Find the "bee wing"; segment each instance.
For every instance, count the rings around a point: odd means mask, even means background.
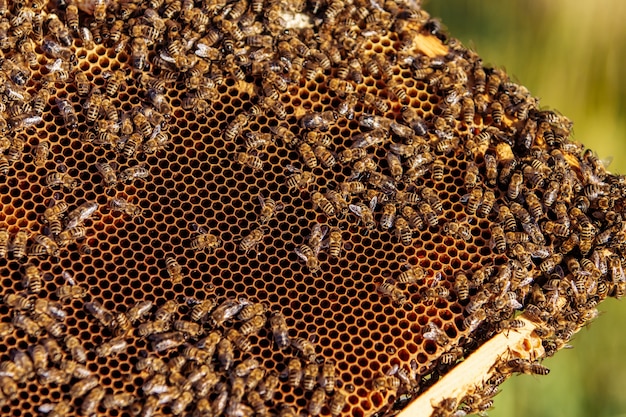
[[[45,403],[47,404],[42,404],[42,405],[38,407],[38,411],[41,413],[47,414],[54,410],[57,405],[56,403]]]
[[[350,204],[349,207],[350,211],[351,211],[360,218],[362,215],[362,207],[358,205]]]
[[[393,375],[397,373],[399,369],[399,364],[395,364],[384,374],[389,376],[392,375]]]
[[[308,259],[308,258],[297,246],[294,250],[294,251],[298,256],[298,257],[304,261],[307,261]]]
[[[351,146],[350,147],[351,149],[358,148],[362,148],[366,146],[367,145],[367,141],[364,135],[360,134],[352,137],[353,142]]]
[[[374,211],[378,203],[378,196],[374,196],[370,201],[369,206],[370,210]]]
[[[66,282],[68,284],[73,286],[76,285],[76,282],[68,271],[63,271],[62,274],[62,276]]]
[[[437,338],[437,334],[436,332],[428,331],[430,332],[426,332],[422,335],[424,339],[429,340],[436,340]]]
[[[293,173],[301,173],[302,171],[298,168],[295,166],[291,164],[290,164],[286,166],[287,170]]]

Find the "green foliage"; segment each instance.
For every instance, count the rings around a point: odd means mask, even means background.
[[[439,17],[453,35],[478,52],[486,64],[505,68],[513,80],[526,86],[535,96],[540,97],[542,106],[556,109],[574,121],[574,139],[595,150],[602,159],[614,159],[609,168],[613,172],[626,174],[626,25],[622,25],[626,12],[626,2],[619,0],[602,0],[591,2],[564,0],[431,0],[424,5],[432,16]],[[596,321],[576,335],[572,343],[574,349],[562,351],[544,363],[552,372],[546,377],[524,376],[515,377],[503,385],[503,392],[495,398],[495,409],[488,414],[493,417],[561,417],[609,417],[626,416],[626,359],[626,332],[622,331],[626,310],[624,301],[609,300],[598,307],[603,313]]]

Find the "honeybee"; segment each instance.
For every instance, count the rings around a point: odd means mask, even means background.
[[[20,329],[30,336],[36,337],[41,336],[42,330],[38,323],[29,317],[20,313],[15,313],[12,320],[12,324],[18,329]]]
[[[381,294],[389,297],[394,305],[401,307],[407,302],[407,298],[403,291],[396,287],[396,285],[391,281],[386,281],[377,286],[377,291]]]
[[[516,372],[526,374],[547,375],[550,371],[548,368],[542,365],[537,362],[532,362],[524,359],[518,358],[508,360],[504,368],[510,371],[508,372]]]
[[[66,229],[74,228],[81,225],[97,210],[98,206],[97,201],[86,201],[68,214],[67,219]]]
[[[200,322],[204,322],[207,316],[211,310],[215,307],[216,303],[215,299],[211,298],[210,299],[204,300],[197,304],[193,306],[191,312],[191,316],[190,316],[193,321]]]
[[[85,309],[105,327],[109,327],[113,326],[114,318],[113,314],[100,303],[97,301],[93,301],[85,303]]]
[[[360,148],[366,148],[380,145],[384,143],[388,136],[388,131],[381,128],[375,129],[352,137],[352,142],[351,149]]]
[[[327,168],[332,168],[336,164],[336,160],[335,155],[324,146],[318,145],[312,150],[318,161]]]
[[[523,181],[523,177],[522,173],[518,171],[514,171],[509,182],[507,193],[507,197],[511,200],[515,200],[519,195],[521,191]]]
[[[122,199],[114,198],[110,199],[108,204],[109,208],[113,211],[119,211],[124,213],[134,218],[135,217],[140,216],[143,212],[142,208],[139,206],[126,201]]]
[[[342,194],[347,195],[356,194],[360,194],[366,191],[366,185],[359,181],[349,181],[347,182],[343,182],[339,184],[340,189]]]
[[[376,377],[372,382],[372,386],[375,390],[386,391],[390,390],[392,391],[396,391],[400,388],[401,384],[401,380],[394,375],[382,375],[384,376]]]
[[[63,22],[59,19],[57,15],[53,13],[48,14],[48,29],[50,33],[57,38],[57,40],[67,47],[71,46],[72,42],[72,37],[69,31]]]
[[[67,284],[57,287],[55,294],[59,300],[63,302],[74,299],[80,299],[85,297],[87,293],[86,289],[80,286],[68,285]]]
[[[271,128],[271,129],[275,136],[279,138],[285,145],[293,148],[297,146],[300,142],[300,138],[296,136],[293,132],[291,132],[286,124],[282,123],[278,125]]]
[[[173,323],[173,328],[183,333],[187,336],[196,337],[201,334],[203,330],[202,326],[198,323],[184,320],[175,320]]]
[[[237,365],[234,369],[234,374],[238,377],[245,377],[249,375],[253,370],[257,369],[260,365],[256,359],[252,358],[247,358],[249,359],[244,360]]]
[[[290,343],[287,324],[285,318],[282,314],[278,312],[274,312],[271,316],[269,321],[274,340],[276,344],[280,349],[284,349],[288,347]]]
[[[8,252],[9,248],[9,244],[10,236],[8,232],[6,227],[0,227],[0,258],[5,258]],[[24,240],[24,244],[25,243],[28,237],[26,234],[26,239]],[[20,257],[20,258],[23,257],[23,253]]]
[[[460,301],[466,301],[469,297],[469,281],[467,277],[464,273],[461,272],[456,274],[455,281],[455,290]]]
[[[335,382],[336,378],[335,371],[335,366],[333,362],[327,359],[322,366],[322,370],[319,376],[319,383],[320,387],[324,388],[327,394],[332,393],[335,389]]]
[[[114,98],[121,86],[125,85],[126,78],[126,74],[121,70],[116,70],[112,72],[110,71],[104,71],[103,76],[107,81],[105,88],[105,94]],[[149,93],[152,89],[149,89],[148,92]]]
[[[3,338],[8,336],[14,332],[15,328],[12,323],[8,322],[0,322],[0,338]]]
[[[302,380],[303,375],[302,364],[299,358],[291,358],[288,363],[287,368],[287,372],[288,376],[287,378],[289,385],[293,387],[293,388],[297,388],[300,384]]]
[[[243,128],[247,125],[250,118],[248,114],[244,113],[238,113],[235,117],[230,123],[224,131],[223,134],[224,139],[228,141],[233,141],[239,134]]]
[[[483,309],[479,309],[472,313],[467,317],[463,321],[463,325],[466,330],[470,333],[474,331],[486,318],[486,313]]]
[[[26,256],[26,247],[28,238],[28,234],[25,229],[20,229],[15,235],[10,245],[10,249],[12,252],[14,258],[20,260]]]
[[[330,257],[334,258],[338,258],[341,256],[342,244],[342,232],[338,228],[334,228],[329,232],[328,247],[328,252]]]
[[[262,170],[264,163],[260,157],[246,152],[238,152],[234,154],[234,160],[241,165],[246,166],[250,168],[255,171]]]
[[[144,179],[149,176],[150,172],[145,166],[140,164],[141,165],[137,165],[124,169],[119,175],[119,181],[126,182],[133,181],[137,179]]]
[[[90,93],[88,98],[83,105],[83,108],[87,111],[85,116],[88,123],[94,123],[98,117],[101,111],[103,98],[100,89],[94,88]]]
[[[145,109],[138,109],[133,110],[132,119],[132,125],[130,122],[123,114],[122,119],[122,132],[125,133],[124,123],[128,124],[128,134],[132,137],[134,142],[136,142],[136,147],[138,147],[141,142],[142,138],[152,138],[154,131],[152,126],[145,113]],[[138,133],[132,127],[133,123],[136,128],[137,128]],[[132,156],[132,150],[131,153]]]
[[[63,321],[67,316],[67,312],[63,308],[61,304],[56,302],[48,301],[44,299],[36,299],[34,303],[33,309],[33,313],[37,315],[46,315],[59,321]]]
[[[69,48],[61,46],[61,45],[52,39],[46,37],[41,45],[42,50],[51,57],[55,59],[60,59],[64,62],[68,62],[74,64],[76,60],[76,56]],[[20,28],[16,28],[14,34],[16,34]],[[24,26],[21,27],[24,28]]]
[[[258,196],[261,206],[261,212],[259,218],[260,224],[264,224],[270,221],[274,216],[277,210],[279,210],[282,208],[282,204],[278,204],[274,200],[269,198],[265,199],[260,195]]]
[[[402,244],[406,246],[410,245],[412,242],[412,231],[409,225],[407,220],[402,216],[398,216],[395,221],[395,230],[398,237]]]
[[[43,279],[41,271],[34,265],[29,263],[25,266],[25,270],[23,282],[23,287],[28,289],[29,293],[34,294],[39,294],[42,288],[42,283]]]
[[[127,158],[130,158],[138,152],[140,148],[142,140],[141,134],[135,132],[131,134],[128,138],[125,138],[125,141],[119,143],[121,150],[121,155]]]
[[[126,350],[128,343],[123,337],[117,337],[107,342],[100,344],[96,349],[96,354],[100,357],[105,357],[118,354]]]
[[[240,332],[235,329],[231,329],[226,332],[226,337],[239,349],[244,352],[248,352],[252,349],[252,345],[249,339]]]
[[[165,260],[166,268],[168,276],[172,279],[172,285],[179,284],[183,279],[182,268],[181,266],[174,257],[168,256]]]
[[[302,127],[307,130],[314,130],[327,131],[330,127],[337,119],[337,114],[332,111],[326,111],[322,112],[309,112],[302,116],[299,122]]]
[[[343,218],[347,213],[349,208],[349,204],[342,194],[335,190],[329,190],[326,194],[327,200],[332,203],[335,208],[335,213],[338,218]]]
[[[30,299],[18,294],[8,293],[3,298],[3,302],[8,306],[14,309],[24,311],[29,311],[32,307],[32,302]]]
[[[444,225],[443,229],[444,233],[450,234],[452,236],[457,239],[461,239],[469,242],[472,238],[472,236],[468,226],[457,222],[449,222]]]
[[[259,149],[265,149],[267,145],[273,142],[272,134],[266,133],[260,133],[256,132],[246,131],[244,134],[244,144],[248,150]]]
[[[149,335],[151,342],[152,349],[158,352],[163,352],[171,349],[175,349],[182,345],[185,341],[185,336],[182,332],[176,331],[172,331],[168,332]]]
[[[135,397],[132,393],[123,392],[125,393],[110,394],[106,395],[103,400],[102,403],[105,409],[122,409],[128,407],[135,402]]]
[[[311,416],[318,416],[321,412],[323,406],[326,400],[326,393],[323,388],[319,388],[314,391],[308,406],[308,411]]]
[[[267,310],[267,306],[263,303],[251,303],[243,306],[243,307],[238,314],[237,317],[239,320],[246,321],[250,320],[254,317],[264,315]]]
[[[436,213],[431,206],[427,203],[422,201],[422,202],[418,204],[419,209],[423,217],[427,224],[431,227],[437,227],[439,220]]]
[[[397,181],[401,179],[403,174],[403,170],[402,163],[399,156],[392,152],[388,152],[386,156],[387,161],[391,174],[394,178]]]
[[[432,340],[440,346],[444,347],[449,343],[449,339],[445,332],[433,323],[429,322],[424,328],[422,335],[424,339],[428,340]]]
[[[131,60],[133,67],[138,70],[145,70],[148,65],[148,46],[146,40],[142,37],[134,37],[131,46]]]
[[[34,241],[33,245],[30,248],[30,254],[36,256],[53,256],[57,257],[59,254],[59,248],[57,243],[52,239],[46,235],[36,234],[33,239]]]
[[[64,188],[68,190],[75,188],[77,184],[77,180],[70,175],[66,172],[54,172],[46,175],[46,185],[51,188]]]
[[[50,143],[44,140],[39,142],[39,143],[34,149],[34,159],[35,165],[39,167],[44,166],[49,156],[50,152]]]
[[[517,229],[517,224],[515,218],[511,212],[508,206],[503,205],[499,207],[499,215],[498,219],[503,225],[505,231],[513,231]]]
[[[62,417],[69,414],[71,412],[72,408],[70,404],[66,399],[58,403],[49,403],[43,404],[37,408],[40,413],[45,413],[49,417]]]
[[[549,181],[544,192],[543,197],[543,204],[547,207],[551,207],[555,202],[557,198],[558,194],[560,190],[560,185],[558,181]]]
[[[475,214],[482,201],[483,195],[483,191],[482,187],[474,187],[471,191],[468,197],[466,208],[466,213],[470,215]]]
[[[246,336],[257,333],[265,326],[266,320],[265,316],[261,315],[256,315],[247,321],[241,326],[240,331],[242,335]]]
[[[197,251],[202,251],[208,249],[211,253],[221,246],[222,242],[219,238],[206,232],[203,228],[198,229],[199,233],[191,242],[191,248]]]
[[[10,165],[9,161],[6,156],[4,154],[0,155],[0,176],[2,176],[6,177],[8,174],[10,169]]]
[[[308,143],[303,142],[299,144],[298,148],[300,155],[306,166],[312,169],[318,166],[318,160],[316,154]],[[326,151],[322,151],[324,157],[328,157]],[[331,160],[334,160],[334,156],[329,153]]]
[[[170,321],[156,318],[155,320],[140,324],[138,328],[138,334],[141,336],[149,336],[155,334],[162,333],[166,332],[170,330],[171,326]]]
[[[219,326],[236,316],[245,306],[250,304],[249,300],[243,299],[238,300],[232,299],[227,299],[219,305],[211,314],[211,316],[215,324]]]
[[[361,224],[370,230],[374,229],[376,225],[373,214],[373,211],[376,206],[377,200],[376,198],[373,198],[368,206],[360,202],[356,204],[350,204],[349,208],[356,216],[360,218]]]
[[[315,274],[319,271],[320,267],[319,261],[315,252],[309,245],[304,244],[294,249],[294,251],[300,259],[304,261],[306,266],[309,270],[310,273]]]
[[[257,228],[244,237],[239,244],[238,249],[246,253],[246,254],[252,250],[257,250],[258,246],[262,241],[264,236],[264,228]]]
[[[76,226],[78,227],[70,228],[66,229],[58,234],[56,238],[56,242],[59,246],[63,247],[69,244],[85,237],[87,232],[86,228],[81,226]]]
[[[489,215],[495,203],[496,199],[495,194],[492,190],[489,189],[484,192],[482,201],[478,210],[477,211],[477,215],[481,217],[485,217]]]
[[[495,250],[498,253],[504,253],[506,250],[506,239],[503,228],[495,224],[491,229],[491,237],[490,244],[491,248]]]
[[[164,95],[159,93],[156,89],[150,88],[147,93],[147,97],[148,99],[159,113],[165,116],[171,115],[171,108],[167,100]]]

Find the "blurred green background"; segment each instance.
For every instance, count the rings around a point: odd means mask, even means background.
[[[541,106],[556,109],[574,121],[574,139],[595,150],[602,159],[612,159],[609,169],[613,172],[626,174],[626,23],[626,0],[596,0],[592,1],[560,0],[429,0],[423,6],[433,17],[439,17],[452,35],[478,52],[485,64],[504,68],[513,80],[527,86],[533,94],[541,99]],[[552,371],[547,377],[522,375],[512,378],[502,386],[503,390],[495,399],[495,408],[488,414],[493,417],[561,417],[626,417],[626,300],[618,301],[612,299],[601,304],[599,310],[604,312],[596,321],[576,335],[572,343],[574,349],[562,351],[544,362]]]

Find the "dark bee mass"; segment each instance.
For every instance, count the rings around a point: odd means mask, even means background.
[[[157,414],[205,416],[294,415],[382,415],[395,413],[392,401],[413,399],[494,334],[520,329],[519,311],[535,322],[547,356],[566,346],[573,334],[597,315],[597,304],[607,297],[622,297],[626,291],[623,263],[625,178],[608,173],[594,153],[569,140],[572,123],[557,112],[542,109],[527,89],[512,82],[503,71],[483,66],[479,57],[452,38],[414,2],[298,1],[87,0],[50,2],[0,1],[0,181],[0,260],[1,414],[153,416]],[[537,362],[503,357],[484,384],[463,397],[435,404],[436,416],[485,412],[506,376],[517,373],[547,374],[549,370]]]

